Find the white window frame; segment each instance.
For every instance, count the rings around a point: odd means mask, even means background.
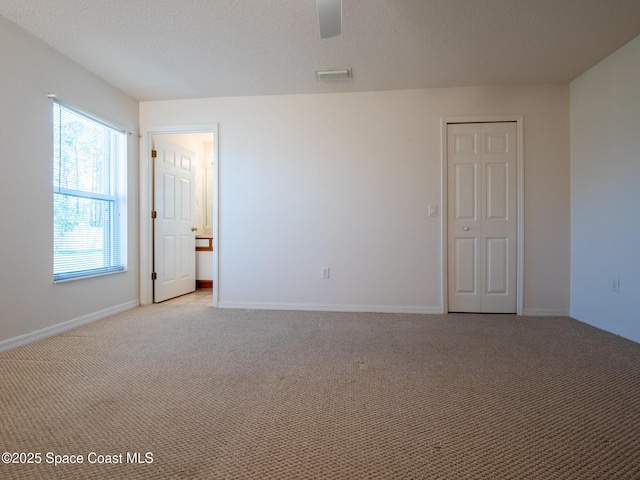
[[[109,147],[116,150],[111,156],[107,168],[106,179],[102,181],[100,185],[108,185],[106,194],[89,189],[71,188],[62,185],[54,179],[53,196],[54,206],[56,195],[62,195],[71,199],[86,199],[109,203],[111,215],[107,215],[108,219],[108,224],[102,232],[102,264],[99,268],[78,262],[78,268],[71,271],[56,271],[55,251],[56,239],[55,225],[53,234],[54,252],[53,279],[54,283],[64,282],[86,278],[123,272],[127,271],[127,203],[126,199],[127,147],[127,132],[120,128],[68,103],[54,99],[52,109],[54,130],[57,123],[55,117],[65,110],[80,117],[96,126],[102,127],[107,131],[118,135],[116,144]],[[56,152],[56,136],[59,141],[62,134],[54,132],[52,158],[54,174],[56,170],[56,164],[60,165],[62,152],[59,148]],[[54,209],[54,226],[56,213]],[[64,126],[60,125],[61,131]]]

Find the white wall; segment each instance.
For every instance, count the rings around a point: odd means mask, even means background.
[[[220,286],[220,307],[304,308],[441,312],[441,217],[427,217],[427,204],[441,204],[441,117],[464,115],[523,114],[525,119],[525,314],[569,314],[569,98],[567,85],[437,89],[383,92],[199,99],[140,103],[141,126],[219,124],[220,132]],[[331,267],[331,280],[320,280],[320,268]]]
[[[79,322],[97,318],[111,312],[133,306],[138,302],[138,211],[137,136],[129,136],[128,219],[129,232],[128,253],[129,272],[97,278],[53,285],[52,101],[46,96],[53,92],[63,99],[130,130],[137,131],[139,104],[0,16],[0,156],[2,171],[0,175],[0,264],[3,272],[0,281],[0,349],[7,348],[21,341],[19,337],[42,330],[51,334],[62,322]]]
[[[640,316],[638,309],[640,290],[640,36],[570,83],[571,127],[571,316],[584,322],[640,342]],[[610,287],[611,279],[620,277],[620,292],[612,292]]]

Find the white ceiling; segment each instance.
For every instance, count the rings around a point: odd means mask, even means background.
[[[568,82],[640,34],[640,0],[343,0],[343,27],[341,36],[320,40],[314,0],[0,0],[0,13],[137,100],[150,100],[247,95],[285,94],[551,82]],[[354,78],[341,83],[322,83],[315,80],[315,69],[351,66]]]

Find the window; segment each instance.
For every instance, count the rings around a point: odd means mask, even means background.
[[[124,132],[70,106],[54,101],[53,109],[54,237],[54,281],[62,281],[126,270],[126,136]]]

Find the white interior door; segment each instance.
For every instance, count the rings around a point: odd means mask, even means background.
[[[516,313],[517,211],[517,143],[515,122],[499,123],[451,124],[447,125],[448,199],[448,303],[450,312]]]
[[[195,212],[194,153],[185,148],[162,139],[154,138],[155,159],[152,153],[154,173],[154,205],[155,217],[153,223],[154,252],[153,256],[154,286],[154,302],[159,302],[195,291],[196,287],[195,262]]]

